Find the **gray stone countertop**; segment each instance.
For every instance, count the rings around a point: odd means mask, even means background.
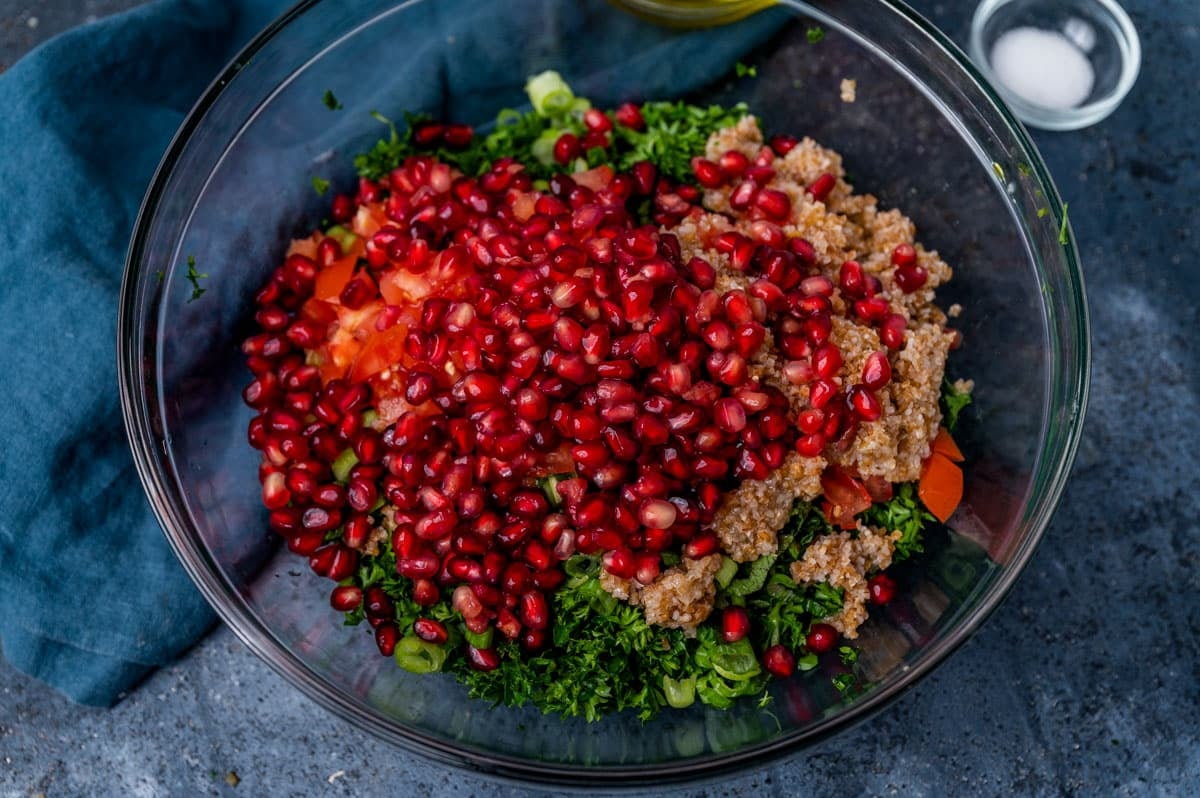
[[[1200,7],[1189,0],[1128,0],[1145,52],[1141,77],[1124,104],[1106,122],[1079,132],[1034,134],[1069,206],[1086,270],[1094,344],[1092,402],[1073,478],[1044,541],[1007,599],[978,635],[914,689],[874,717],[807,752],[701,789],[682,790],[686,795],[1197,795],[1200,785],[1200,425],[1200,281],[1192,225],[1200,189],[1200,125],[1193,93],[1200,56]],[[222,627],[179,661],[158,673],[110,711],[79,707],[0,662],[0,796],[305,795],[525,795],[525,791],[444,769],[367,736],[322,710],[260,662]],[[47,35],[100,14],[137,4],[134,0],[0,0],[0,68]],[[918,8],[963,42],[971,4],[917,3]]]

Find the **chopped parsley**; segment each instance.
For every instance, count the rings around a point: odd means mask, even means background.
[[[1068,202],[1062,202],[1062,216],[1058,239],[1060,244],[1065,246],[1069,243],[1068,220]]]
[[[331,182],[318,176],[312,176],[312,185],[318,196],[324,196],[330,185]]]
[[[193,255],[189,255],[187,258],[188,271],[185,278],[192,284],[192,293],[188,301],[189,303],[199,298],[205,293],[207,289],[200,286],[199,280],[208,278],[209,274],[197,272],[195,266],[195,259]]]
[[[995,174],[1000,181],[1006,182],[1006,175],[1004,170],[1002,166],[998,162],[992,161],[992,169]]]
[[[839,656],[843,664],[849,666],[857,662],[858,658],[858,654],[857,650],[849,646],[843,645],[838,648]]]
[[[372,115],[390,128],[390,136],[379,141],[371,150],[354,158],[359,175],[377,181],[416,152],[427,152],[469,175],[480,175],[501,157],[512,157],[521,162],[534,180],[545,180],[560,172],[571,172],[607,164],[619,171],[628,170],[635,162],[650,160],[662,175],[680,182],[692,182],[691,158],[703,150],[711,132],[734,125],[748,111],[744,103],[728,108],[717,106],[702,107],[681,102],[648,102],[640,106],[645,124],[643,131],[615,125],[610,134],[610,145],[605,148],[592,148],[574,163],[563,166],[553,160],[554,144],[563,133],[572,133],[582,138],[586,132],[582,114],[592,106],[587,99],[575,96],[557,73],[544,73],[531,79],[526,86],[533,108],[524,112],[506,108],[498,114],[493,130],[485,136],[476,136],[466,148],[457,151],[443,146],[422,150],[413,142],[412,130],[429,117],[406,114],[406,129],[402,134],[393,122],[374,111]]]
[[[960,414],[973,401],[970,393],[960,391],[948,380],[943,379],[940,401],[943,414],[943,424],[949,432],[953,432],[957,426]]]
[[[853,672],[846,672],[837,675],[832,679],[833,684],[840,694],[846,697],[850,697],[854,688],[857,686],[857,678]]]
[[[1038,208],[1036,213],[1038,218],[1043,218],[1048,215],[1049,209],[1045,206]]]
[[[735,64],[735,73],[737,77],[757,77],[757,68],[751,65],[749,66],[740,61]]]
[[[819,26],[814,26],[806,30],[806,37],[809,44],[817,44],[825,38],[825,31]]]
[[[324,93],[323,98],[323,102],[326,107],[331,110],[340,110],[344,107],[331,90],[327,89]]]
[[[880,527],[890,531],[900,531],[902,536],[896,543],[892,560],[899,562],[923,551],[923,535],[926,525],[933,523],[936,519],[919,501],[916,483],[905,483],[895,487],[892,498],[886,502],[876,502],[862,514],[863,521],[870,526]]]

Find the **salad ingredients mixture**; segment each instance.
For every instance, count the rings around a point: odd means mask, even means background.
[[[270,528],[334,586],[330,602],[352,624],[369,623],[380,651],[411,672],[452,672],[484,700],[591,718],[629,708],[644,717],[697,701],[722,708],[828,656],[854,659],[841,640],[854,638],[871,605],[887,604],[899,588],[887,569],[921,550],[925,529],[952,514],[962,495],[961,455],[949,434],[972,386],[944,380],[946,358],[959,340],[933,296],[952,271],[935,253],[918,245],[911,221],[847,185],[839,155],[807,139],[764,135],[748,110],[657,101],[600,111],[549,71],[529,80],[530,112],[502,111],[491,133],[415,117],[357,160],[358,193],[333,197],[330,225],[296,242],[257,296],[257,332],[242,345],[253,378],[243,396],[255,411],[248,439],[263,455],[260,477]]]

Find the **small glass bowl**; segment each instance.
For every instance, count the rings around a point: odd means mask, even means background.
[[[1037,128],[1062,131],[1082,128],[1096,123],[1107,117],[1121,102],[1134,84],[1140,70],[1141,52],[1139,38],[1129,15],[1113,0],[983,0],[976,10],[971,24],[970,41],[971,58],[1022,121]],[[1093,69],[1095,80],[1089,95],[1080,105],[1068,109],[1047,107],[1027,100],[1005,85],[992,70],[991,56],[995,43],[1004,33],[1024,27],[1063,33],[1085,54]]]

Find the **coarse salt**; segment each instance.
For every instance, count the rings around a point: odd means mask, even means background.
[[[1095,80],[1094,70],[1089,60],[1073,40],[1060,33],[1029,27],[1021,27],[1006,32],[998,38],[991,50],[991,66],[998,80],[1008,89],[1026,101],[1047,108],[1064,110],[1076,107],[1083,103],[1091,93]]]

